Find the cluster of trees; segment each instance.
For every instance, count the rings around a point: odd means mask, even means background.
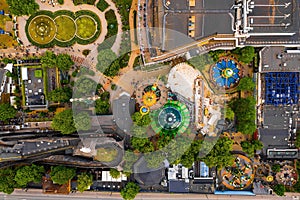
[[[0,104],[0,121],[7,121],[7,120],[15,117],[17,113],[17,110],[9,104],[5,103],[1,103],[3,104]]]
[[[82,192],[88,189],[89,189],[89,188],[93,183],[93,176],[90,174],[86,173],[82,173],[77,176],[78,180],[77,178],[77,187],[78,191]]]
[[[247,156],[253,157],[256,150],[259,150],[263,148],[263,143],[258,140],[252,140],[251,142],[247,141],[243,141],[241,144],[243,151],[247,154],[249,155]]]
[[[255,84],[253,80],[251,79],[253,78],[248,77],[244,77],[240,79],[239,84],[237,87],[237,90],[242,91],[253,91],[255,87]]]
[[[53,182],[61,185],[64,184],[66,184],[70,179],[74,178],[76,174],[76,170],[75,168],[71,168],[63,166],[52,166],[51,169],[50,176]]]
[[[215,166],[219,169],[220,169],[226,166],[231,166],[233,163],[235,159],[231,152],[232,150],[233,141],[230,139],[226,137],[221,137],[223,138],[219,138],[217,142],[205,157],[201,159],[206,163],[207,166],[211,167]],[[206,147],[202,147],[202,149],[206,149],[204,148],[210,149],[212,144],[213,143],[207,142],[206,142],[202,145],[206,145]]]
[[[98,68],[96,69],[103,73],[108,69],[109,69],[111,64],[117,59],[117,55],[110,49],[105,49],[100,51],[99,52],[97,58],[98,62],[96,67]]]
[[[128,182],[125,187],[121,190],[121,195],[124,200],[133,200],[140,190],[140,187],[136,184],[132,182]]]
[[[69,101],[72,97],[72,89],[69,87],[61,87],[63,88],[58,88],[51,91],[47,94],[47,98],[49,101],[58,102],[69,102]]]
[[[274,164],[274,166],[273,164],[271,168],[272,170],[272,171],[276,173],[279,172],[280,172],[281,166],[278,164]]]
[[[224,54],[225,52],[225,50],[216,50],[214,51],[209,51],[208,55],[209,55],[214,62],[218,62],[220,58],[220,56]]]
[[[35,0],[24,0],[20,1],[16,0],[6,0],[6,1],[9,6],[10,13],[17,16],[28,15],[26,16],[34,14],[38,9],[39,11],[39,6],[36,2]]]
[[[194,67],[200,71],[202,71],[207,65],[211,65],[215,62],[214,61],[210,54],[201,54],[203,55],[199,55],[192,58],[188,61],[190,65],[194,66]]]
[[[150,124],[151,122],[151,118],[149,114],[143,115],[139,112],[136,112],[131,116],[133,121],[134,121],[136,125],[141,126],[146,126]]]
[[[249,64],[252,60],[253,62],[253,60],[255,56],[255,51],[254,47],[250,46],[245,46],[247,47],[239,48],[239,47],[234,49],[233,51],[232,49],[232,53],[236,55],[239,61],[244,62],[242,63]]]
[[[282,184],[277,184],[272,187],[274,188],[272,188],[275,193],[279,196],[284,196],[285,190],[285,186]]]
[[[41,182],[43,174],[44,174],[45,170],[43,166],[38,166],[33,164],[30,166],[24,166],[18,167],[15,169],[8,167],[10,168],[1,169],[0,172],[0,192],[11,194],[14,190],[14,188],[21,187],[26,187],[28,183],[33,182],[37,183]]]
[[[117,169],[111,168],[110,169],[110,174],[112,178],[118,179],[121,175],[121,174]]]
[[[134,124],[131,131],[133,136],[131,138],[131,145],[134,150],[142,153],[146,153],[154,151],[154,146],[152,142],[151,142],[147,136],[146,131],[147,128],[144,126],[140,126],[136,124]]]
[[[95,81],[85,76],[80,76],[78,80],[75,83],[75,87],[73,91],[73,96],[77,98],[83,98],[87,97],[92,96],[94,95],[96,90],[97,84]]]
[[[60,54],[56,55],[51,51],[46,51],[44,55],[41,58],[41,62],[43,67],[47,67],[52,68],[57,67],[61,70],[64,71],[68,71],[74,63],[71,58],[70,55],[66,54]]]
[[[106,91],[100,94],[99,95],[100,99],[97,99],[95,102],[95,111],[97,115],[102,115],[109,114],[110,112],[110,103],[109,99],[110,97],[110,93]]]
[[[105,50],[101,50],[98,55],[98,60],[97,69],[101,72],[106,76],[112,77],[116,76],[119,72],[119,70],[127,66],[128,64],[129,58],[129,54],[125,53],[124,55],[117,57],[115,53],[110,49],[103,49]]]
[[[254,97],[251,96],[246,98],[233,99],[229,104],[230,108],[233,110],[236,117],[237,125],[237,130],[245,134],[249,134],[251,135],[255,132],[256,128],[255,121],[256,112],[255,108],[256,104],[256,99],[255,101]]]
[[[227,120],[233,121],[235,116],[235,115],[232,109],[228,106],[226,106],[225,109],[225,119],[229,119]]]
[[[91,120],[88,113],[86,112],[82,112],[74,114],[73,111],[71,109],[67,109],[55,115],[52,122],[51,127],[55,130],[59,131],[63,134],[71,134],[77,131],[81,131],[81,130],[85,131],[90,129],[91,127]]]

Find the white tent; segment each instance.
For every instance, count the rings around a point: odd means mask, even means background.
[[[192,67],[186,63],[180,63],[171,69],[171,70],[168,77],[168,84],[173,92],[177,92],[178,93],[186,98],[191,101],[194,101],[194,82],[196,78],[200,75],[200,72]]]
[[[25,67],[21,67],[21,74],[22,80],[28,80],[28,69]]]

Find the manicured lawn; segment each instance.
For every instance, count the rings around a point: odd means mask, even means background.
[[[87,16],[82,16],[76,20],[77,30],[77,36],[83,39],[87,39],[92,37],[95,34],[96,30],[96,24],[94,20],[91,17]]]
[[[34,72],[34,76],[37,78],[42,78],[42,70],[35,70]]]
[[[75,35],[76,31],[76,26],[73,19],[71,17],[64,15],[58,17],[54,19],[57,29],[56,39],[60,40],[61,41],[68,41],[72,39]]]
[[[40,44],[46,44],[50,42],[54,39],[56,30],[55,24],[53,20],[48,16],[44,15],[40,15],[40,16],[35,17],[30,23],[28,27],[29,34],[31,38],[31,39]]]
[[[96,160],[104,162],[110,162],[112,161],[116,158],[117,152],[118,154],[117,150],[110,148],[100,148],[98,149],[97,150],[97,155],[95,157]]]

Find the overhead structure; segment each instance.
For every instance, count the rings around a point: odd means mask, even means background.
[[[274,105],[276,106],[281,105],[291,105],[298,104],[300,91],[299,89],[300,85],[299,78],[299,72],[271,72],[265,74],[265,104]]]

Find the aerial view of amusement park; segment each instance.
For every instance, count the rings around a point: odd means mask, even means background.
[[[300,128],[300,31],[300,0],[294,0],[67,0],[0,0],[0,199],[10,200],[71,199],[126,199],[200,199],[267,199],[300,200]]]

